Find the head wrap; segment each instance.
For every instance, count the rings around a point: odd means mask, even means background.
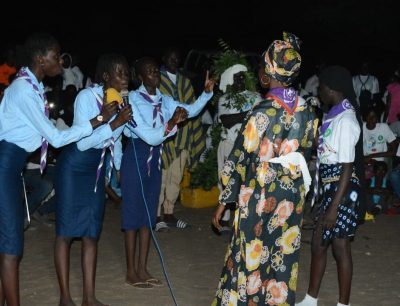
[[[283,34],[283,40],[274,40],[263,55],[265,63],[265,70],[266,74],[275,79],[281,83],[285,85],[289,86],[298,75],[301,63],[301,57],[299,53],[300,49],[300,39],[293,34],[285,32]]]
[[[235,64],[224,71],[221,75],[219,88],[224,94],[226,91],[227,85],[233,85],[234,81],[234,75],[240,72],[244,72],[248,71],[247,67],[241,64]]]
[[[330,66],[323,70],[322,70],[319,76],[319,82],[324,84],[332,90],[342,93],[344,97],[348,99],[354,106],[355,97],[356,97],[353,86],[351,73],[345,68],[341,66]]]

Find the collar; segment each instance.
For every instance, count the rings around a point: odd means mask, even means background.
[[[44,93],[44,87],[43,82],[41,82],[39,83],[38,79],[36,77],[31,71],[28,67],[24,67],[26,68],[27,75],[28,73],[30,80],[31,78],[32,83],[36,85],[41,93]]]
[[[147,91],[144,85],[142,84],[138,89],[138,91],[143,93],[149,96],[151,96]],[[156,96],[158,101],[159,99],[162,95],[159,89],[157,87],[156,90]]]

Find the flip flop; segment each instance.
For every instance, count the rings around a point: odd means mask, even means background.
[[[128,281],[129,280],[125,280],[125,283],[131,286],[132,286],[137,289],[142,289],[146,290],[154,288],[153,287],[153,285],[148,282],[144,281],[144,282],[141,281],[133,283]]]
[[[151,279],[146,280],[147,283],[152,285],[155,286],[159,286],[157,287],[163,286],[163,284],[159,279],[153,278],[149,278]]]

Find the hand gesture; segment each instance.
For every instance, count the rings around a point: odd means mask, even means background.
[[[188,116],[187,110],[181,107],[177,107],[175,110],[174,114],[172,118],[173,125],[176,125],[186,120]]]
[[[100,115],[104,116],[103,117],[103,121],[105,122],[108,122],[112,116],[116,113],[117,109],[117,102],[115,101],[112,102],[107,104],[103,103],[102,109]]]
[[[219,204],[213,215],[212,220],[212,225],[220,231],[221,231],[222,227],[220,223],[220,220],[225,209],[225,206],[221,204]]]
[[[213,91],[214,86],[216,82],[217,81],[213,78],[210,79],[209,76],[209,71],[207,70],[205,83],[204,86],[204,91],[207,93],[209,93]]]
[[[128,122],[132,119],[132,112],[131,105],[129,104],[127,105],[126,105],[121,109],[116,117],[111,124],[112,131],[119,127],[123,125]]]
[[[332,203],[331,205],[327,210],[324,215],[321,223],[322,229],[323,230],[329,229],[333,229],[336,223],[337,213],[337,208],[333,208]]]

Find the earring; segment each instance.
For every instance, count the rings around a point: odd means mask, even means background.
[[[270,82],[270,78],[266,75],[264,75],[262,76],[260,82],[261,80],[262,85],[267,86],[268,86]]]

